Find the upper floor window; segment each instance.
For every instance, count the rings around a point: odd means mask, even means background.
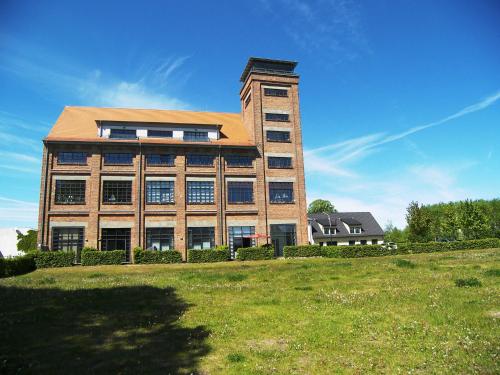
[[[264,88],[264,95],[267,96],[286,97],[288,96],[288,91],[287,89],[269,88]]]
[[[278,113],[265,113],[265,120],[268,121],[289,122],[289,116],[288,114]]]
[[[267,139],[267,141],[274,142],[290,142],[290,132],[288,131],[269,131],[269,129],[266,133]]]
[[[129,165],[133,164],[133,154],[131,153],[105,153],[104,156],[104,164],[107,165]]]
[[[246,155],[228,155],[224,158],[226,159],[226,163],[228,167],[252,167],[253,165],[253,157]]]
[[[136,131],[135,129],[110,129],[110,138],[119,139],[133,139],[137,138]]]
[[[292,158],[290,157],[273,157],[269,156],[268,159],[268,168],[277,169],[287,169],[292,168]]]
[[[147,164],[151,166],[173,166],[174,164],[175,157],[174,155],[164,154],[148,154],[146,157]]]
[[[146,181],[146,202],[150,204],[153,203],[161,204],[174,203],[174,181]]]
[[[148,137],[168,138],[172,138],[173,136],[173,131],[169,130],[148,130]]]
[[[216,158],[212,155],[192,154],[190,154],[186,156],[186,164],[189,166],[213,166],[214,158]]]
[[[60,204],[85,204],[85,190],[86,182],[83,180],[56,180],[55,199],[55,203]]]
[[[243,182],[229,181],[227,187],[228,185],[228,203],[253,203],[254,200],[253,195],[253,182]]]
[[[103,181],[103,203],[132,203],[132,181],[120,181]]]
[[[59,152],[58,155],[58,159],[57,157],[58,164],[75,164],[86,165],[87,163],[87,153],[83,152]]]
[[[206,142],[210,141],[209,140],[208,136],[208,132],[198,131],[184,131],[184,135],[183,139],[186,141]]]
[[[214,181],[187,181],[187,203],[192,204],[214,204]]]
[[[293,197],[293,182],[269,182],[269,194],[271,203],[292,203],[294,198]]]
[[[353,234],[361,234],[362,230],[363,229],[359,226],[352,226],[348,227],[350,228],[350,233]]]
[[[337,234],[337,229],[334,227],[324,227],[324,233],[329,235],[333,235]]]

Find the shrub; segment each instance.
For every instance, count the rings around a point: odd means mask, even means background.
[[[371,257],[389,255],[393,255],[397,254],[397,250],[393,250],[385,248],[381,245],[357,245],[355,246],[326,246],[322,249],[324,256],[334,258],[350,258],[367,257]]]
[[[142,248],[134,248],[134,263],[139,264],[150,264],[173,263],[178,263],[182,262],[182,257],[180,253],[176,251],[164,251],[146,250],[142,250]]]
[[[125,261],[125,256],[126,254],[125,250],[99,251],[94,248],[83,248],[81,255],[81,262],[83,266],[105,265],[109,265],[120,264]]]
[[[237,249],[237,259],[244,261],[249,260],[254,260],[273,259],[274,255],[274,248],[266,246],[266,247],[260,246],[262,247],[255,247],[241,248]]]
[[[220,251],[225,250],[229,250],[229,246],[227,245],[219,245],[215,247],[215,250]]]
[[[74,262],[75,256],[75,252],[51,251],[37,251],[33,253],[35,263],[37,268],[65,267],[71,266]]]
[[[217,262],[226,261],[230,259],[230,250],[201,249],[189,249],[188,252],[188,262],[193,263]]]
[[[399,244],[397,252],[401,253],[423,253],[447,251],[490,248],[496,248],[500,247],[500,238],[488,238],[490,239],[467,240],[463,241],[443,242],[414,243]]]
[[[322,256],[323,254],[322,247],[318,245],[306,245],[304,246],[284,246],[283,250],[283,254],[285,258],[294,257],[309,257]]]
[[[481,282],[477,278],[471,277],[472,278],[463,279],[459,279],[455,280],[455,285],[458,287],[479,287],[482,285]]]
[[[7,277],[25,274],[34,271],[36,267],[33,254],[28,254],[26,255],[12,258],[0,259],[0,277]]]

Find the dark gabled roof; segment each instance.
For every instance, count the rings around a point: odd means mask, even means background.
[[[335,226],[337,229],[337,233],[334,237],[347,237],[354,236],[352,237],[360,236],[359,234],[355,235],[349,233],[346,227],[342,223],[349,225],[361,225],[362,229],[362,236],[381,236],[385,233],[370,212],[336,212],[338,213],[324,214],[309,214],[308,219],[312,226],[316,228],[318,232],[313,235],[313,237],[321,237],[330,236],[324,234],[318,224],[325,226],[329,226],[331,221],[331,226]]]

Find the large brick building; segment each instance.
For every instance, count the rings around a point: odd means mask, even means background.
[[[241,114],[163,110],[126,109],[83,107],[66,107],[44,141],[39,216],[39,243],[41,248],[56,250],[80,249],[87,245],[103,250],[127,249],[129,259],[133,262],[131,249],[136,246],[160,250],[178,250],[185,260],[188,248],[209,248],[226,243],[233,251],[239,247],[265,243],[267,237],[274,245],[279,256],[285,244],[304,244],[308,241],[302,144],[298,89],[299,76],[294,72],[296,62],[250,58],[241,77],[242,87],[240,91]]]

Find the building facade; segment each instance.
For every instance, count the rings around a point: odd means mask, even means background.
[[[136,246],[161,251],[179,250],[185,260],[189,249],[202,249],[227,244],[233,252],[238,248],[269,242],[275,245],[276,255],[281,255],[283,246],[289,244],[304,244],[308,242],[304,173],[298,89],[299,78],[295,71],[296,62],[250,58],[241,77],[242,87],[240,93],[241,113],[225,113],[82,107],[66,107],[44,141],[41,183],[38,242],[41,249],[60,250],[78,250],[87,245],[101,250],[126,249],[128,261],[133,261],[132,249]]]

